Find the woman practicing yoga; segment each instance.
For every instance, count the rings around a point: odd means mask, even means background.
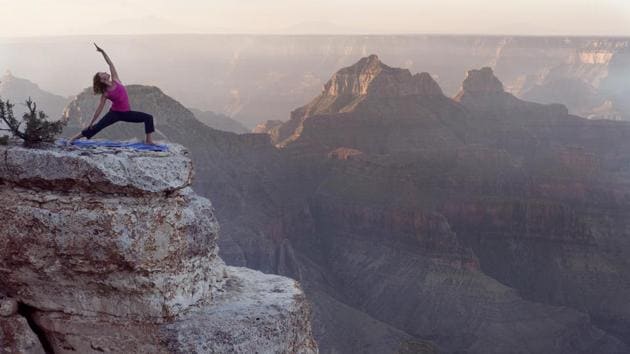
[[[101,94],[100,102],[88,127],[70,139],[70,143],[82,137],[91,138],[104,128],[119,121],[139,123],[144,123],[146,138],[145,143],[149,144],[153,144],[151,135],[155,131],[153,119],[152,115],[142,112],[130,110],[129,99],[125,88],[119,79],[118,74],[112,62],[103,49],[99,47],[94,43],[96,50],[102,54],[110,69],[111,75],[105,72],[99,72],[94,75],[93,80],[93,88],[94,94]],[[95,126],[94,123],[102,111],[106,102],[106,98],[112,101],[112,105],[108,113],[106,113]]]

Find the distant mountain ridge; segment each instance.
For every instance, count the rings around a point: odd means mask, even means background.
[[[27,111],[24,102],[30,97],[37,105],[38,110],[42,110],[53,120],[60,118],[63,112],[65,106],[69,103],[70,99],[49,92],[42,89],[36,84],[28,80],[14,76],[9,70],[4,75],[0,77],[0,98],[11,101],[15,105],[14,112],[18,118]]]
[[[225,131],[239,134],[244,133],[248,133],[249,131],[246,127],[237,121],[225,115],[217,113],[210,111],[204,111],[193,108],[189,108],[196,118],[205,124],[212,128]]]
[[[504,84],[506,91],[522,99],[544,103],[563,103],[573,115],[587,116],[609,99],[620,113],[630,112],[625,102],[627,84],[630,80],[630,37],[567,37],[428,35],[319,35],[313,36],[291,35],[190,35],[106,36],[97,36],[92,39],[107,46],[113,59],[118,63],[125,82],[148,83],[158,86],[187,106],[225,114],[245,125],[249,130],[265,120],[286,120],[290,111],[305,104],[320,94],[331,73],[355,63],[361,58],[375,53],[390,66],[408,69],[412,72],[429,72],[448,97],[457,94],[467,69],[491,67]],[[0,53],[4,54],[0,70],[11,69],[17,73],[27,73],[30,80],[65,96],[74,95],[89,83],[91,77],[101,64],[81,37],[52,37],[45,39],[0,40]],[[605,117],[607,113],[598,108],[596,116]],[[166,53],[187,53],[191,55],[163,55]]]

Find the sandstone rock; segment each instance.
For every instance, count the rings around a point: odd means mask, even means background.
[[[31,316],[56,352],[101,352],[249,352],[254,349],[271,352],[316,352],[317,348],[310,332],[309,308],[299,287],[293,280],[242,269],[226,269],[223,262],[217,255],[218,226],[211,203],[191,190],[192,164],[181,145],[169,144],[169,153],[143,152],[106,148],[89,150],[55,147],[45,150],[32,150],[13,146],[3,147],[0,153],[5,156],[0,169],[0,225],[0,285],[8,295],[33,309]]]
[[[473,124],[473,129],[477,128],[481,125],[492,124],[497,124],[497,122],[488,122],[492,119],[497,119],[499,123],[508,121],[517,122],[525,116],[530,120],[534,120],[539,121],[543,124],[547,124],[552,119],[564,118],[568,116],[568,109],[564,105],[555,103],[546,105],[524,101],[505,91],[501,82],[494,74],[491,68],[487,67],[481,69],[468,71],[466,78],[462,84],[462,87],[458,93],[453,99],[469,109],[473,115],[481,115],[481,121]]]
[[[139,353],[143,352],[160,353],[252,353],[257,352],[280,353],[317,353],[317,347],[312,337],[309,320],[310,308],[301,290],[295,281],[282,277],[265,274],[245,268],[228,267],[225,286],[216,297],[212,306],[193,306],[185,313],[163,323],[148,323],[137,325],[116,317],[90,316],[79,316],[56,312],[39,312],[34,315],[36,322],[47,334],[52,346],[61,352],[78,352],[83,353],[98,352]]]
[[[4,297],[4,296],[0,294],[0,317],[7,317],[12,316],[16,314],[18,310],[18,304],[16,300],[12,298]]]
[[[0,181],[26,187],[65,191],[73,190],[94,191],[105,193],[130,193],[143,194],[148,193],[171,192],[191,185],[193,174],[192,163],[185,149],[178,145],[171,145],[168,153],[142,152],[123,150],[108,153],[107,149],[99,148],[89,150],[72,148],[66,149],[55,147],[34,150],[20,147],[0,148]]]
[[[327,82],[324,88],[323,96],[349,96],[356,97],[371,94],[382,96],[428,95],[443,95],[442,91],[439,86],[428,73],[421,73],[412,76],[409,70],[390,67],[382,63],[376,55],[370,55],[359,60],[356,64],[340,70]]]
[[[40,309],[71,312],[87,315],[97,313],[140,319],[145,318],[159,318],[176,314],[201,299],[210,300],[213,288],[219,287],[223,264],[217,257],[216,239],[218,228],[210,203],[187,189],[169,197],[130,197],[87,194],[83,192],[68,195],[50,191],[42,192],[6,188],[1,191],[2,198],[9,204],[0,206],[0,224],[5,226],[0,233],[5,244],[0,253],[0,271],[6,292]]]
[[[15,354],[44,354],[45,352],[38,338],[33,332],[29,326],[25,318],[18,315],[12,315],[10,316],[0,316],[0,353]]]

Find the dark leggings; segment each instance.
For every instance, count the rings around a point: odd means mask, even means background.
[[[155,131],[153,119],[152,115],[143,112],[135,111],[110,111],[100,119],[96,124],[82,131],[83,136],[89,139],[91,138],[103,129],[119,121],[138,123],[144,123],[145,133],[147,134],[152,133]]]

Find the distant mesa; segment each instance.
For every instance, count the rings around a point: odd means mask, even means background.
[[[556,103],[548,104],[543,104],[525,101],[516,97],[512,94],[505,91],[502,83],[494,74],[492,68],[485,67],[477,70],[469,70],[465,79],[459,92],[453,99],[469,109],[489,113],[503,119],[512,119],[521,115],[521,113],[527,112],[527,116],[539,118],[557,116],[565,116],[569,113],[567,107],[561,104]]]
[[[473,94],[495,94],[504,92],[504,87],[500,80],[494,75],[493,70],[489,67],[484,67],[478,70],[469,70],[465,79],[462,85],[462,91]]]
[[[460,90],[453,99],[465,105],[477,105],[481,101],[491,100],[494,105],[498,101],[510,100],[512,104],[517,104],[520,100],[505,91],[502,82],[494,75],[493,70],[489,67],[484,67],[480,69],[469,70],[463,82]]]

